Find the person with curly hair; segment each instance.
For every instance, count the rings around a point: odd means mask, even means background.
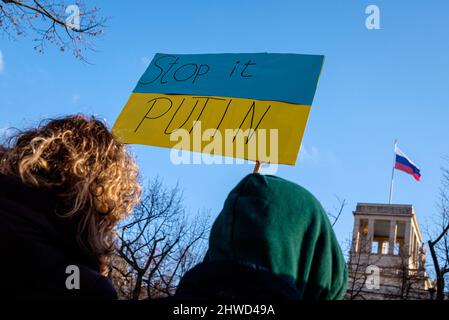
[[[114,137],[103,122],[95,118],[82,115],[73,115],[57,119],[48,120],[35,128],[17,133],[0,147],[0,250],[2,257],[0,265],[1,283],[1,295],[10,298],[79,299],[116,299],[116,293],[110,281],[105,277],[108,272],[108,259],[114,247],[116,224],[132,212],[133,207],[139,202],[141,190],[138,178],[138,167],[124,145]]]

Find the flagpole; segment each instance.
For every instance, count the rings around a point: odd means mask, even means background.
[[[394,174],[395,168],[396,156],[397,140],[397,138],[394,143],[394,158],[392,170],[391,181],[390,187],[389,200],[389,204],[392,204],[393,186],[394,186]]]

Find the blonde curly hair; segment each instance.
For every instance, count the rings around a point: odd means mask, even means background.
[[[23,183],[33,187],[50,189],[56,193],[65,210],[61,215],[76,222],[78,243],[87,253],[97,257],[103,273],[107,272],[107,258],[112,251],[115,227],[118,222],[129,214],[140,199],[141,190],[138,178],[138,168],[133,158],[127,151],[125,145],[117,140],[102,121],[95,118],[82,115],[71,115],[63,118],[48,120],[36,128],[20,132],[9,139],[8,143],[0,146],[0,174],[18,177]]]

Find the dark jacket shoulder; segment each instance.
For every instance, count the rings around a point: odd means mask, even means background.
[[[33,188],[22,184],[20,180],[0,174],[0,251],[2,255],[2,262],[0,266],[0,274],[9,276],[3,278],[1,286],[1,295],[5,298],[74,299],[111,299],[116,298],[116,293],[110,281],[99,273],[99,265],[97,259],[87,254],[81,249],[76,240],[76,229],[69,220],[58,215],[58,201],[56,195],[49,191]]]
[[[185,274],[181,280],[174,298],[182,300],[285,300],[299,300],[301,296],[292,278],[276,275],[269,270],[252,264],[240,263],[233,261],[224,261],[220,262],[204,262],[197,265]]]

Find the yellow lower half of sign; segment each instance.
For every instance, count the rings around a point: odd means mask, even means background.
[[[295,164],[311,106],[299,105],[275,101],[267,101],[226,97],[187,95],[177,95],[133,93],[113,126],[113,132],[122,142],[130,144],[140,144],[185,150],[260,161],[266,163]]]

